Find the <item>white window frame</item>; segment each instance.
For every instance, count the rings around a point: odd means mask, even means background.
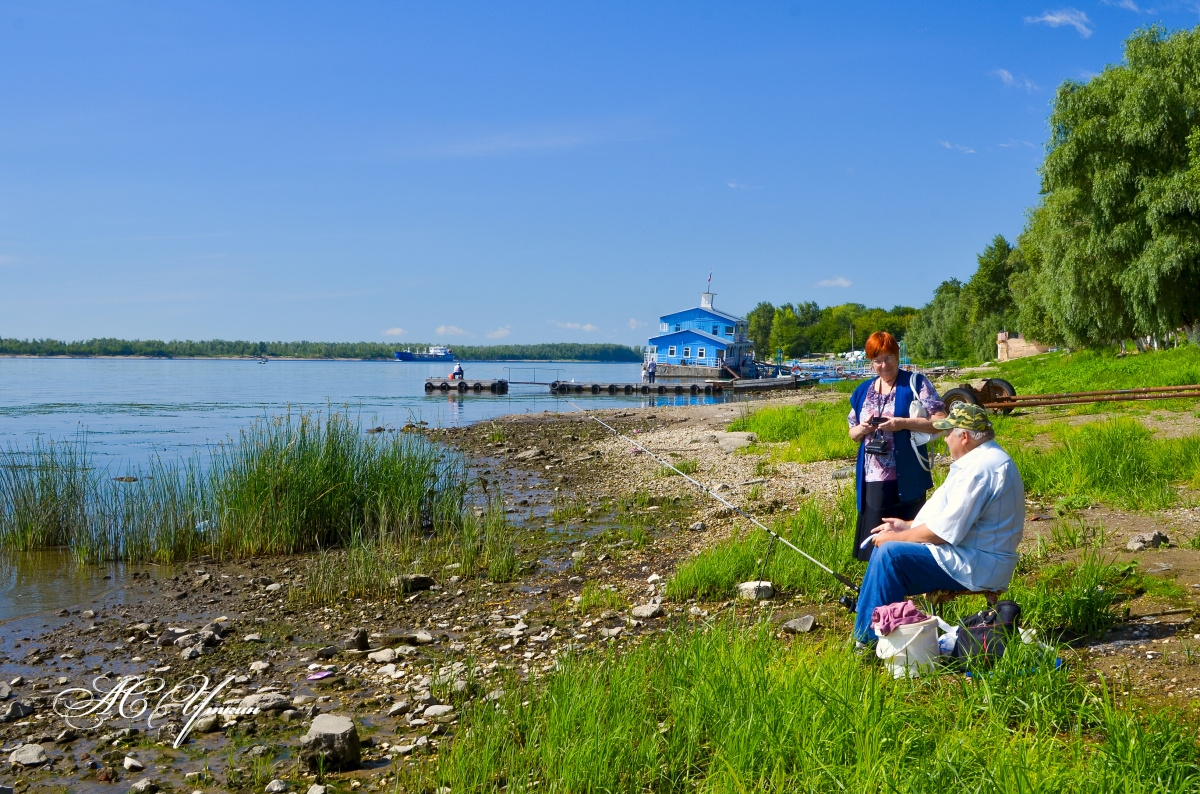
[[[668,357],[676,357],[676,346],[672,345],[668,347]]]
[[[689,358],[691,355],[691,350],[690,346],[684,346],[682,349],[682,358]]]
[[[702,359],[706,358],[706,349],[703,347],[699,347],[697,350],[697,358]]]
[[[731,338],[734,336],[734,330],[735,330],[733,326],[725,326],[725,336]]]

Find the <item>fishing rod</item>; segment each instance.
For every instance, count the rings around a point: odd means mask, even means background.
[[[615,435],[647,455],[652,459],[673,471],[708,496],[722,504],[756,526],[768,533],[772,538],[772,544],[777,541],[782,543],[829,574],[855,593],[855,598],[843,594],[837,601],[852,612],[856,609],[857,596],[860,590],[858,585],[845,576],[835,571],[730,502],[714,492],[673,465],[668,461],[656,455],[648,449],[601,420],[585,411],[574,403],[568,400],[569,404],[586,418],[594,421]]]

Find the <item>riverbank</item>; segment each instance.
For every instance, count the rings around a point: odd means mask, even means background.
[[[339,790],[421,790],[451,775],[441,764],[485,709],[520,707],[507,699],[600,659],[620,659],[649,641],[660,655],[717,625],[741,643],[767,628],[758,641],[821,658],[842,653],[850,616],[824,593],[799,587],[767,602],[738,602],[728,590],[716,598],[669,597],[668,586],[688,560],[720,558],[761,535],[590,419],[578,414],[546,413],[503,417],[460,428],[428,429],[427,438],[463,452],[480,487],[473,497],[483,513],[489,503],[502,510],[516,554],[509,577],[464,576],[454,562],[428,568],[419,556],[371,591],[320,590],[314,570],[349,570],[348,551],[224,562],[201,558],[173,567],[147,566],[130,571],[104,599],[17,622],[0,631],[0,674],[13,684],[0,734],[5,750],[38,743],[50,762],[13,771],[19,787],[107,791],[151,778],[165,788],[261,791],[274,778],[301,792],[321,778]],[[1200,578],[1195,536],[1200,515],[1191,501],[1144,514],[1090,503],[1056,512],[1053,498],[1031,498],[1023,556],[1032,572],[1069,564],[1094,548],[1118,565],[1139,561],[1138,578],[1120,603],[1116,626],[1061,648],[1066,681],[1143,709],[1178,708],[1185,721],[1195,719],[1200,682],[1192,619]],[[607,423],[688,471],[772,526],[797,526],[816,505],[833,505],[846,485],[844,460],[788,461],[783,448],[725,428],[751,410],[845,400],[841,395],[802,393],[736,404],[671,407],[628,407],[595,412]],[[73,732],[53,712],[54,693],[89,684],[96,675],[151,674],[174,684],[197,672],[217,683],[234,676],[222,698],[230,705],[269,704],[264,712],[209,721],[178,750],[169,747],[183,720],[154,726],[136,723]],[[325,774],[300,761],[299,745],[316,712],[351,716],[363,743],[361,768]],[[1171,546],[1134,553],[1124,548],[1134,534],[1155,530],[1169,534]],[[816,631],[788,640],[782,623],[813,614]],[[1047,413],[1026,418],[1030,425],[1054,419]],[[872,672],[871,686],[892,687]]]

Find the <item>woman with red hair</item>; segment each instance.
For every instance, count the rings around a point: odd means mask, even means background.
[[[851,396],[851,410],[848,417],[850,438],[860,444],[856,466],[858,520],[853,554],[860,560],[869,560],[875,545],[862,543],[886,516],[912,520],[925,502],[927,492],[933,485],[931,471],[932,457],[925,446],[937,432],[931,420],[946,417],[945,406],[929,380],[920,374],[899,369],[899,347],[894,337],[886,332],[875,332],[866,340],[865,353],[876,376],[860,385]]]

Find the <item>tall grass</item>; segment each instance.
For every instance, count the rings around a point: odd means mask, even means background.
[[[1133,510],[1151,510],[1172,506],[1178,501],[1177,482],[1200,488],[1200,438],[1190,437],[1168,439],[1156,438],[1153,433],[1135,420],[1119,418],[1074,427],[1057,423],[1048,428],[1054,443],[1042,450],[1031,444],[1015,444],[1007,447],[1021,473],[1027,492],[1035,495],[1076,496]],[[999,432],[1002,443],[1004,430],[1001,425]]]
[[[97,468],[84,436],[62,443],[36,441],[28,450],[10,448],[0,454],[0,548],[23,550],[47,547],[69,547],[83,560],[93,562],[118,559],[167,562],[205,553],[220,557],[291,553],[347,544],[351,541],[400,540],[413,533],[436,532],[461,525],[469,482],[462,458],[411,434],[366,435],[358,422],[341,413],[305,414],[260,420],[229,442],[178,464],[154,460],[144,468],[117,479],[107,468]]]
[[[816,597],[842,588],[829,575],[778,542],[767,559],[770,536],[759,528],[749,527],[743,534],[724,541],[681,563],[665,590],[667,598],[678,601],[687,599],[717,600],[734,595],[737,584],[758,576],[771,581],[779,591]],[[856,520],[855,496],[852,488],[844,488],[832,507],[812,498],[803,502],[793,516],[777,520],[772,528],[780,535],[839,572],[861,577],[864,565],[850,558]]]
[[[857,444],[848,438],[848,404],[843,401],[833,402],[813,402],[800,405],[767,407],[741,417],[728,426],[729,431],[752,431],[761,442],[790,442],[786,448],[773,451],[775,459],[805,462],[853,457],[857,452]]]
[[[406,790],[496,791],[713,792],[776,791],[1000,792],[1061,791],[1084,792],[1184,791],[1200,785],[1200,752],[1195,725],[1171,712],[1138,716],[1056,668],[1054,651],[1017,644],[988,673],[967,683],[960,674],[894,681],[874,665],[865,665],[837,644],[780,643],[766,622],[747,631],[728,623],[663,636],[622,655],[614,653],[592,658],[567,658],[544,681],[512,682],[500,704],[482,703],[468,707],[464,730],[430,769],[407,772]]]

